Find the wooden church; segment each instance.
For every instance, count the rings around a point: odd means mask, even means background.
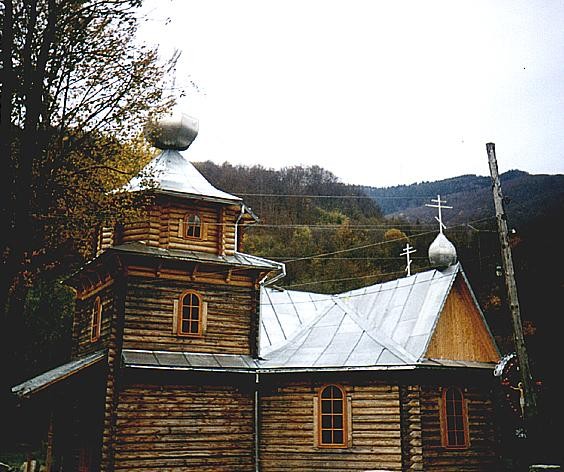
[[[436,269],[333,296],[277,289],[272,283],[286,273],[282,264],[240,252],[241,229],[257,220],[241,199],[212,187],[180,151],[186,150],[197,134],[197,122],[185,115],[160,121],[152,134],[153,143],[163,151],[144,169],[153,173],[156,185],[147,190],[141,176],[130,181],[127,191],[153,191],[155,197],[143,220],[100,232],[97,256],[67,281],[76,291],[72,361],[12,388],[21,401],[43,402],[51,411],[46,460],[46,471],[457,471],[498,471],[492,370],[500,355],[452,245],[441,232],[428,251]]]

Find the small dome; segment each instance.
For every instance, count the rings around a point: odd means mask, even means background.
[[[160,118],[154,121],[149,122],[145,130],[145,135],[151,144],[159,149],[186,150],[194,140],[198,133],[198,120],[183,113],[174,113]]]
[[[444,234],[439,233],[429,248],[428,255],[431,265],[444,268],[455,264],[457,260],[456,250],[453,244],[448,240]]]

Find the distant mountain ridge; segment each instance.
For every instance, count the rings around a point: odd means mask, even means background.
[[[383,188],[363,187],[364,191],[376,201],[384,215],[388,217],[400,217],[412,222],[424,223],[434,221],[435,211],[423,205],[439,195],[454,209],[445,211],[445,220],[448,225],[459,224],[482,219],[495,215],[490,177],[473,175],[460,176],[432,182],[427,182]],[[564,175],[531,174],[518,170],[512,170],[501,174],[502,191],[506,202],[506,210],[510,225],[521,225],[527,223],[533,218],[560,211],[564,208]]]

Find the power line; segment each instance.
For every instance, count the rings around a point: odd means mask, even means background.
[[[284,194],[262,193],[241,193],[233,192],[240,196],[267,197],[276,197],[299,198],[314,198],[327,199],[331,198],[354,199],[368,199],[372,200],[383,199],[400,199],[415,200],[417,199],[428,200],[432,197],[420,196],[414,196],[410,197],[406,196],[389,196],[351,195],[328,195],[306,194]]]

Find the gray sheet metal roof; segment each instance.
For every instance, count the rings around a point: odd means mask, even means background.
[[[27,397],[32,395],[85,369],[103,360],[106,355],[105,350],[101,350],[82,358],[69,362],[26,381],[12,388],[12,393],[19,397]]]
[[[257,366],[256,362],[251,356],[239,355],[183,352],[124,349],[122,352],[122,359],[125,367],[134,368],[142,368],[172,370],[222,371],[231,372],[252,372]]]
[[[201,262],[208,262],[216,264],[270,270],[281,269],[282,264],[277,262],[254,256],[247,254],[237,252],[233,255],[220,255],[186,250],[172,249],[168,249],[151,246],[136,242],[131,242],[109,248],[108,251],[113,251],[136,254],[148,255],[165,259]]]
[[[335,304],[330,296],[312,293],[265,288],[261,289],[261,331],[260,336],[261,356],[284,345],[303,325],[310,322],[320,314],[329,306]]]
[[[241,202],[241,198],[222,191],[211,185],[197,169],[185,157],[180,151],[172,149],[165,149],[142,169],[142,171],[125,186],[124,190],[131,191],[138,191],[154,188],[159,191],[198,199],[216,201],[227,203],[236,203]],[[151,176],[150,180],[152,185],[148,184],[147,176]]]
[[[369,367],[377,365],[406,365],[415,361],[391,343],[383,344],[379,338],[367,330],[355,313],[338,300],[335,300],[315,318],[305,325],[282,347],[263,355],[265,359],[260,362],[261,368],[301,368],[322,367],[326,368],[335,367]]]
[[[478,363],[422,359],[448,296],[458,273],[464,273],[458,264],[443,270],[431,270],[408,277],[370,286],[336,295],[325,295],[303,292],[286,291],[282,292],[267,288],[261,290],[261,368],[296,368],[337,367],[348,368],[414,365],[432,367],[476,367]]]
[[[457,264],[441,271],[437,270],[431,270],[388,282],[367,287],[340,294],[339,298],[352,307],[364,318],[370,329],[378,333],[402,347],[416,359],[421,358],[425,351],[444,304],[457,275],[461,270],[461,266]]]

